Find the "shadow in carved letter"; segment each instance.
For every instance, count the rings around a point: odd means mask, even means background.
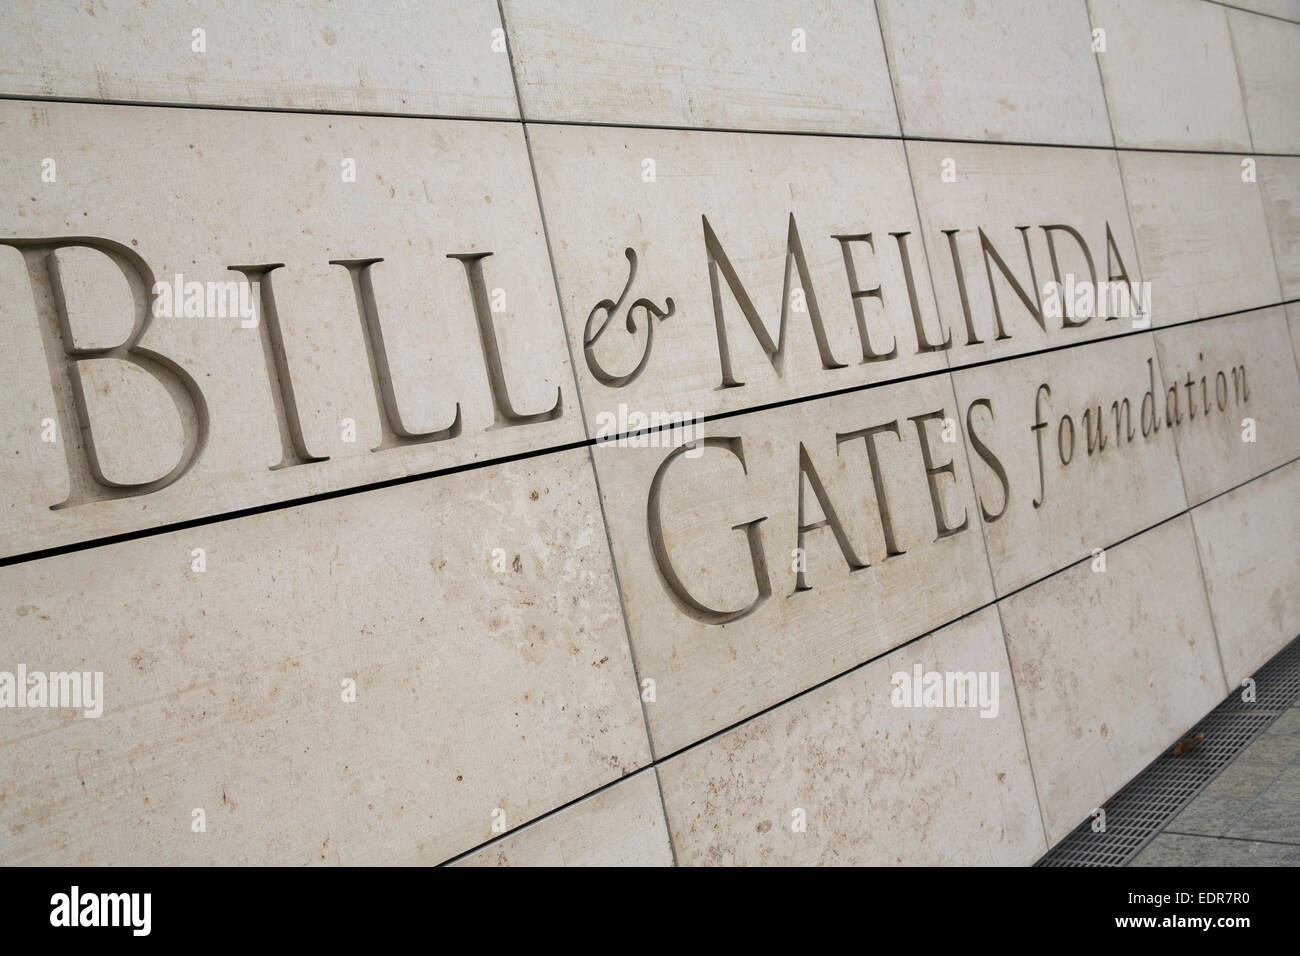
[[[40,325],[69,472],[69,493],[67,499],[50,507],[58,509],[94,501],[130,497],[156,492],[178,481],[194,463],[205,444],[209,421],[207,406],[196,382],[177,362],[140,344],[152,316],[154,277],[147,263],[129,247],[107,239],[80,236],[37,239],[0,239],[0,244],[20,250],[26,263],[38,311],[45,313]],[[183,449],[177,464],[163,477],[144,483],[116,482],[104,473],[95,445],[81,371],[81,362],[107,358],[128,362],[150,375],[165,388],[179,412],[183,434]],[[119,345],[104,347],[79,347],[76,343],[60,272],[57,251],[67,248],[88,248],[104,255],[120,269],[132,290],[133,312],[131,331]]]
[[[647,298],[637,298],[627,309],[625,325],[629,334],[636,335],[635,311],[640,308],[645,311],[647,333],[645,345],[640,361],[632,371],[622,376],[611,374],[600,365],[594,354],[595,345],[622,306],[628,295],[637,272],[637,257],[633,248],[629,247],[624,250],[629,263],[629,273],[627,281],[617,300],[603,299],[596,304],[588,315],[583,335],[584,354],[588,368],[596,379],[603,384],[612,388],[620,388],[637,378],[647,365],[653,341],[653,317],[662,321],[674,314],[675,304],[671,297],[665,298],[666,310],[660,308]],[[593,331],[592,326],[601,311],[606,315],[598,328]]]

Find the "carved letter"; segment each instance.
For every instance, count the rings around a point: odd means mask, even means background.
[[[1108,281],[1113,282],[1119,280],[1130,281],[1126,268],[1121,257],[1108,222],[1106,228]],[[1115,272],[1111,263],[1111,256],[1112,252],[1119,271]]]
[[[58,237],[46,239],[4,239],[0,243],[22,251],[38,301],[46,289],[55,304],[55,322],[41,324],[42,341],[57,401],[57,411],[69,472],[69,496],[51,509],[64,508],[96,500],[124,498],[152,493],[171,485],[188,471],[205,445],[208,428],[207,405],[196,382],[177,362],[140,344],[152,316],[151,294],[156,284],[148,264],[128,246],[106,239],[87,237]],[[166,475],[147,483],[118,483],[104,475],[95,446],[79,362],[111,357],[132,364],[154,377],[168,392],[181,418],[184,442],[180,459]],[[56,254],[61,248],[89,248],[106,256],[120,269],[130,285],[134,303],[133,327],[121,344],[112,347],[80,348],[75,342]],[[73,408],[59,398],[71,394]]]
[[[836,235],[832,237],[840,243],[845,264],[855,316],[863,353],[863,363],[892,359],[898,355],[896,338],[891,344],[891,350],[887,353],[876,352],[871,348],[862,299],[870,297],[879,301],[883,312],[884,306],[882,292],[880,284],[869,290],[859,288],[850,242],[863,242],[875,253],[871,233],[853,235]]]
[[[1004,330],[990,264],[990,256],[1012,289],[1044,331],[1046,331],[1045,321],[1038,298],[1039,292],[1033,260],[1028,238],[1029,226],[1019,226],[1015,228],[1021,232],[1030,272],[1030,279],[1035,298],[1031,300],[981,228],[977,230],[979,236],[998,332],[997,340],[1011,337]]]
[[[379,321],[370,270],[381,258],[351,260],[329,260],[330,264],[339,265],[346,269],[352,281],[362,323],[371,379],[379,410],[382,433],[381,442],[370,451],[375,452],[399,446],[439,441],[457,437],[461,431],[460,404],[456,403],[453,421],[446,428],[429,432],[414,432],[404,424],[396,399],[382,326]]]
[[[766,520],[766,516],[732,526],[732,530],[745,532],[757,590],[755,598],[745,607],[734,610],[720,610],[709,607],[692,596],[671,563],[662,527],[661,485],[670,465],[682,454],[695,448],[720,447],[740,460],[742,471],[747,474],[741,437],[707,437],[677,447],[664,458],[652,479],[647,502],[647,527],[650,546],[658,571],[671,599],[684,613],[706,624],[724,624],[743,618],[758,608],[771,594],[771,584],[758,526]]]
[[[930,342],[923,326],[909,254],[904,240],[910,234],[907,232],[889,233],[897,242],[909,297],[910,306],[918,343],[918,354],[949,349],[952,345],[951,332],[947,331],[943,343],[935,344]],[[944,332],[941,322],[940,329]]]
[[[512,405],[506,382],[482,268],[482,260],[493,253],[450,254],[446,257],[462,261],[470,288],[478,330],[496,417],[491,429],[555,420],[562,416],[562,393],[557,385],[556,401],[550,410],[528,414],[518,413]]]
[[[609,373],[599,364],[594,352],[595,345],[621,307],[629,292],[636,274],[637,258],[633,248],[627,247],[624,253],[629,262],[629,273],[627,281],[617,300],[603,299],[594,306],[588,316],[583,335],[584,356],[589,370],[598,381],[611,388],[620,388],[637,378],[645,369],[652,348],[654,327],[653,318],[657,318],[661,321],[671,316],[676,309],[672,297],[665,298],[666,309],[661,309],[645,298],[638,298],[628,307],[625,324],[629,334],[636,333],[635,312],[639,307],[645,312],[647,333],[645,345],[641,358],[635,368],[626,375],[618,376]],[[604,321],[593,331],[592,326],[601,310],[605,313]]]
[[[1095,285],[1097,277],[1093,260],[1089,249],[1085,241],[1078,231],[1069,225],[1055,224],[1041,227],[1045,234],[1054,278],[1059,286],[1062,281],[1054,241],[1054,231],[1063,231],[1070,235],[1076,242],[1084,254],[1089,271],[1090,281]],[[1092,315],[1085,316],[1081,321],[1073,321],[1071,315],[1073,308],[1066,308],[1062,314],[1062,328],[1073,328],[1085,325]]]
[[[778,374],[782,374],[790,294],[792,265],[797,268],[801,284],[806,296],[809,315],[823,368],[832,369],[847,367],[836,360],[830,349],[793,213],[789,217],[785,271],[778,336],[774,343],[708,221],[707,216],[702,217],[722,377],[721,388],[738,387],[745,384],[736,379],[732,371],[724,323],[719,272],[726,281],[747,322]]]
[[[947,524],[938,487],[935,479],[938,475],[946,473],[950,475],[956,485],[955,460],[950,458],[949,462],[941,466],[935,467],[924,424],[927,420],[943,420],[945,412],[941,409],[933,412],[908,418],[914,423],[918,434],[937,531],[936,541],[966,530],[969,524],[967,512],[963,508],[963,520],[959,526],[951,527]]]
[[[1042,431],[1047,427],[1047,423],[1043,418],[1040,403],[1040,399],[1045,392],[1050,400],[1051,388],[1045,383],[1041,383],[1035,393],[1035,424],[1030,427],[1035,435],[1036,440],[1040,489],[1038,496],[1032,501],[1032,505],[1036,509],[1041,507],[1045,500],[1045,481],[1042,442]]]
[[[804,537],[806,533],[826,527],[830,528],[851,572],[866,568],[868,564],[858,559],[820,478],[802,442],[799,443],[799,471],[797,549],[804,551]],[[824,518],[814,523],[805,523],[804,489],[805,477],[811,486]],[[805,568],[801,566],[797,572],[794,593],[811,590],[805,579]]]
[[[992,419],[994,413],[989,398],[980,398],[969,404],[966,418],[968,435],[972,445],[978,455],[996,475],[1002,487],[1003,501],[1002,507],[995,515],[989,512],[980,496],[980,506],[985,523],[995,522],[1004,514],[1009,504],[1010,485],[1006,471],[1002,464],[974,430],[971,412],[979,405],[987,408]]]
[[[973,318],[969,301],[959,249],[955,239],[959,229],[941,230],[948,239],[950,254],[954,268],[954,273],[967,334],[966,345],[983,344],[976,334],[973,325]]]
[[[845,433],[836,433],[836,444],[837,448],[844,443],[862,437],[866,446],[877,505],[886,546],[886,560],[906,553],[898,548],[895,536],[875,440],[877,435],[886,432],[892,433],[896,438],[900,438],[899,423],[895,420],[886,423]]]
[[[313,462],[328,460],[328,456],[316,456],[310,453],[305,442],[293,384],[288,368],[282,330],[272,287],[271,272],[284,266],[283,262],[257,265],[230,266],[228,270],[242,273],[249,283],[258,283],[261,312],[260,335],[281,441],[281,459],[271,470]]]

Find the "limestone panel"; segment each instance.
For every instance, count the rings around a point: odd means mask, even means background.
[[[1225,696],[1227,692],[1197,561],[1190,519],[1183,515],[1108,551],[1104,573],[1086,561],[1000,602],[1009,657],[1049,841],[1054,844],[1131,779]]]
[[[909,141],[907,149],[944,335],[951,344],[947,352],[952,367],[1098,338],[1144,326],[1145,316],[1140,274],[1115,154],[1106,150]],[[1078,289],[1085,284],[1094,288],[1091,306],[1084,302]]]
[[[634,0],[613,4],[597,0],[506,0],[504,7],[524,115],[529,120],[784,131],[898,135],[899,129],[874,5],[772,0],[759,8],[683,0]]]
[[[1149,152],[1121,152],[1119,159],[1144,278],[1151,283],[1152,323],[1158,326],[1276,304],[1281,300],[1259,184],[1250,180],[1242,158],[1234,155],[1204,155]]]
[[[1268,153],[1300,153],[1300,98],[1296,95],[1300,86],[1300,24],[1231,9],[1227,13],[1239,67],[1247,117],[1249,121],[1255,150]]]
[[[1113,0],[1088,0],[1093,27],[1105,31],[1106,50],[1096,56],[1102,75],[1116,145],[1153,148],[1251,151],[1251,142],[1225,8],[1202,0],[1151,0],[1138,4]]]
[[[1290,464],[1194,509],[1192,517],[1229,687],[1236,687],[1300,632],[1300,464]]]
[[[991,607],[925,637],[668,761],[661,767],[664,795],[680,862],[684,865],[1029,865],[1046,849],[997,612]],[[945,693],[928,704],[910,692],[918,676],[923,684],[932,674],[944,681]],[[948,674],[975,679],[948,695]]]
[[[1260,156],[1257,160],[1258,180],[1263,191],[1263,198],[1273,251],[1283,298],[1288,300],[1300,298],[1300,157]]]
[[[353,0],[321,4],[307,0],[269,4],[251,0],[174,0],[165,4],[133,3],[52,4],[38,0],[8,0],[0,9],[0,93],[162,103],[515,118],[518,112],[497,4],[488,0],[375,5]]]
[[[1093,57],[1087,11],[1082,0],[1042,3],[1031,0],[983,0],[957,5],[939,0],[880,0],[879,8],[905,135],[1015,142],[1112,145],[1101,84]]]

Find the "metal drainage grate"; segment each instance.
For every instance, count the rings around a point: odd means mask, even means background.
[[[1090,816],[1035,864],[1041,867],[1083,866],[1088,867],[1122,866],[1131,859],[1239,753],[1300,697],[1300,636],[1254,673],[1256,701],[1243,703],[1240,687],[1179,739],[1199,732],[1206,735],[1189,753],[1174,758],[1171,747],[1104,804],[1106,832],[1094,832]]]

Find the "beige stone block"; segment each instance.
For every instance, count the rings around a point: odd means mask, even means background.
[[[1083,0],[1043,3],[1032,0],[977,0],[959,6],[939,0],[880,0],[879,7],[904,133],[911,136],[1040,143],[1112,145],[1101,84],[1091,47],[1088,17]]]
[[[1294,21],[1300,21],[1300,0],[1235,0],[1230,4],[1225,3],[1225,5]]]
[[[504,8],[525,119],[533,120],[783,131],[898,135],[899,127],[873,4],[798,3],[794,0],[766,0],[761,9],[684,0],[631,0],[616,5],[596,0],[506,0]]]
[[[657,754],[670,753],[989,602],[992,590],[949,377],[942,375],[710,422],[694,445],[659,437],[660,447],[598,443],[594,456],[640,678],[653,681],[655,701],[645,705]]]
[[[1102,150],[909,141],[907,148],[945,338],[952,342],[948,355],[952,367],[1108,336],[1142,325],[1136,304],[1127,309],[1106,290],[1104,310],[1094,304],[1090,312],[1074,311],[1073,304],[1083,304],[1076,287],[1084,283],[1109,283],[1111,276],[1134,283],[1142,279],[1114,152]],[[1044,292],[1051,282],[1060,285],[1055,298]],[[1133,299],[1131,286],[1124,284],[1125,292]]]
[[[1259,184],[1244,181],[1243,156],[1121,152],[1119,158],[1144,280],[1151,281],[1152,323],[1157,326],[1275,304],[1281,300]]]
[[[17,185],[0,207],[0,324],[7,344],[0,381],[0,499],[0,556],[564,445],[584,437],[522,129],[508,124],[13,102],[0,102],[0,178]],[[50,249],[56,237],[91,237],[92,245]],[[42,157],[56,158],[57,182],[41,182]],[[92,445],[81,442],[82,399]],[[46,419],[55,422],[54,441],[41,441]],[[78,351],[74,368],[66,356],[69,340]],[[250,268],[283,263],[269,273]]]
[[[1162,407],[1174,417],[1179,459],[1189,502],[1193,505],[1300,455],[1300,385],[1284,311],[1281,307],[1159,330],[1155,336],[1166,387],[1177,389],[1177,400],[1166,394]]]
[[[655,770],[640,772],[457,861],[457,866],[638,866],[672,866],[673,857]]]
[[[0,857],[13,864],[320,864],[436,863],[492,839],[497,819],[510,829],[645,765],[649,750],[587,452],[567,452],[0,568],[0,609],[6,641],[1,670],[102,672],[103,713],[92,719],[70,710],[6,709],[0,728]],[[193,831],[195,808],[204,810],[205,832]]]
[[[712,415],[946,367],[941,341],[902,145],[896,141],[705,132],[541,126],[530,131],[570,341],[591,434],[602,434],[602,422],[641,415]]]
[[[1263,191],[1264,206],[1283,299],[1300,299],[1300,157],[1261,156],[1256,160],[1258,181]]]
[[[1227,13],[1241,78],[1242,91],[1255,149],[1263,153],[1300,153],[1300,98],[1296,95],[1300,86],[1300,24],[1237,10],[1228,9]]]
[[[1087,561],[1005,599],[999,606],[1038,793],[1050,841],[1055,844],[1138,773],[1224,697],[1227,692],[1196,555],[1190,520],[1183,515],[1108,551],[1106,572],[1098,574]]]
[[[489,0],[375,6],[354,0],[321,4],[305,0],[266,4],[251,0],[172,0],[166,4],[130,3],[49,4],[35,0],[12,0],[0,8],[0,93],[160,103],[457,116],[514,117],[519,116],[497,5]]]
[[[980,506],[993,576],[999,594],[1009,593],[1187,508],[1171,428],[1155,429],[1151,416],[1162,414],[1163,378],[1150,332],[955,372],[953,376]]]
[[[661,768],[665,801],[680,862],[685,865],[1028,865],[1046,849],[997,612],[989,607],[668,760]],[[972,674],[998,708],[972,706],[981,696],[935,698],[946,706],[895,706],[895,696],[918,668],[922,675]]]
[[[1300,464],[1292,463],[1195,508],[1191,514],[1229,688],[1235,688],[1300,633]]]
[[[1251,151],[1251,142],[1225,8],[1202,0],[1147,0],[1139,4],[1110,0],[1088,0],[1092,26],[1105,32],[1106,49],[1096,57],[1101,70],[1116,145],[1153,148]]]

